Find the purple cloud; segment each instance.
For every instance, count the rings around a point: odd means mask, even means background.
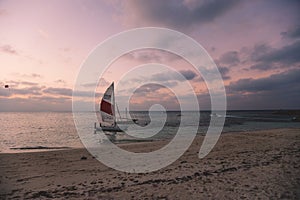
[[[226,64],[224,65],[234,66],[240,63],[240,60],[239,55],[237,51],[229,51],[231,52],[227,52],[222,55],[218,61],[219,62],[221,63],[219,64]]]
[[[210,22],[217,18],[221,16],[225,13],[230,10],[240,2],[236,0],[220,1],[198,1],[191,6],[180,0],[170,1],[166,1],[154,0],[150,1],[146,0],[131,0],[126,2],[125,7],[125,14],[132,17],[131,13],[135,13],[135,18],[130,20],[134,21],[138,24],[147,22],[150,24],[154,25],[158,24],[171,26],[177,28],[187,27],[196,23],[203,22]]]

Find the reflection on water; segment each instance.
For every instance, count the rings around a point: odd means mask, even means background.
[[[37,149],[59,147],[57,148],[74,147],[82,147],[79,137],[76,132],[72,112],[5,112],[0,114],[0,122],[1,126],[0,139],[0,152],[11,152],[24,151],[24,149],[13,149],[11,148],[37,147]],[[240,131],[244,131],[277,128],[291,128],[295,127],[300,128],[300,122],[291,121],[296,116],[286,115],[279,115],[271,111],[228,111],[223,132]],[[165,125],[159,133],[149,139],[156,140],[168,138],[172,138],[176,133],[183,117],[187,119],[183,125],[188,134],[188,127],[194,124],[195,112],[169,112],[165,113],[159,112],[150,113],[153,118],[152,124],[160,124],[161,121],[166,119]],[[91,125],[87,127],[78,127],[85,131],[87,137],[94,134],[93,127],[94,127],[93,114],[83,112],[81,119],[89,123],[82,123]],[[201,112],[198,133],[203,134],[205,133],[209,124],[211,116],[214,117],[210,112]],[[138,123],[142,126],[145,126],[145,135],[148,127],[144,124],[150,123],[149,112],[130,112],[131,116],[138,119]],[[124,142],[129,139],[123,133],[119,139]]]

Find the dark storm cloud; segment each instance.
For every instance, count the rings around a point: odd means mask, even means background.
[[[255,70],[263,71],[282,68],[296,68],[300,62],[300,58],[299,54],[300,50],[300,41],[296,41],[293,43],[276,49],[271,47],[267,44],[263,44],[257,45],[254,47],[252,52],[250,56],[251,60],[254,62],[250,67],[250,69]]]
[[[126,8],[128,13],[135,13],[135,16],[139,16],[139,18],[135,19],[138,23],[147,21],[152,23],[167,24],[174,27],[180,28],[188,26],[198,22],[210,22],[219,17],[234,7],[239,1],[235,0],[219,1],[215,0],[209,1],[197,1],[193,6],[193,8],[189,8],[183,1],[179,0],[172,1],[150,0],[132,0],[127,2]]]
[[[300,69],[293,69],[283,73],[275,74],[265,78],[253,79],[241,79],[237,81],[232,83],[226,88],[227,92],[228,108],[231,109],[279,109],[300,108]]]
[[[292,44],[282,47],[284,48],[279,49],[275,49],[273,50],[257,56],[257,61],[263,62],[266,63],[272,63],[277,62],[288,65],[300,62],[300,58],[299,54],[300,50],[300,41],[297,41]]]
[[[300,58],[299,54],[300,50],[300,41],[295,41],[295,42],[289,45],[283,47],[279,49],[274,49],[269,46],[265,44],[255,46],[251,55],[251,59],[256,63],[250,67],[251,69],[262,70],[266,70],[280,68],[290,68],[295,67],[296,64],[300,63]]]
[[[231,92],[250,92],[257,93],[255,92],[274,91],[287,91],[291,89],[297,89],[300,93],[300,69],[294,69],[296,70],[291,70],[283,73],[275,74],[265,78],[255,79],[250,78],[246,79],[241,79],[235,82],[231,83],[228,87],[228,91]]]

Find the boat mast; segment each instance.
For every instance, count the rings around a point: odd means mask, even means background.
[[[116,122],[115,109],[115,101],[114,86],[114,82],[112,82],[112,88],[113,92],[112,90],[113,105],[112,111],[113,113],[114,123],[116,126]]]
[[[122,118],[119,111],[118,105],[116,104],[117,111],[119,115],[119,118],[122,119]]]

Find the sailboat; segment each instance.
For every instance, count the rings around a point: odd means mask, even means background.
[[[122,125],[122,128],[119,127],[118,124],[116,117],[115,106],[114,85],[114,81],[107,89],[104,94],[102,100],[101,98],[100,107],[100,111],[101,117],[100,128],[96,126],[96,122],[95,125],[95,130],[101,130],[105,132],[114,132],[114,133],[118,132],[122,132],[127,129],[127,127]]]
[[[116,107],[119,115],[120,116],[118,120],[117,118],[117,124],[131,124],[138,123],[138,119],[136,118],[131,118],[133,119],[128,118],[128,114],[127,114],[128,112],[126,107],[125,110],[125,115],[127,116],[123,117],[122,117],[119,111],[117,104],[116,103]]]

